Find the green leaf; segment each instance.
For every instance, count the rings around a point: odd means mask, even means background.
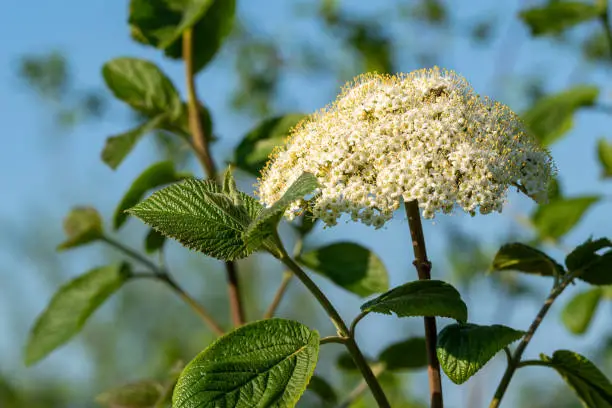
[[[427,366],[428,362],[426,348],[426,343],[424,338],[411,338],[391,345],[382,351],[378,358],[378,361],[384,363],[386,370],[396,371],[422,368]]]
[[[303,198],[314,191],[318,188],[318,182],[316,177],[309,173],[302,173],[285,192],[282,197],[271,206],[263,209],[255,219],[250,224],[244,235],[244,239],[248,246],[253,249],[258,249],[266,239],[273,235],[279,222],[287,208],[293,203]]]
[[[309,234],[313,230],[317,223],[318,219],[314,217],[313,213],[308,209],[306,209],[303,214],[299,217],[299,221],[298,225],[292,223],[292,225],[298,232],[302,236]]]
[[[329,405],[335,405],[337,402],[337,394],[329,383],[323,378],[317,375],[313,375],[306,389],[314,393],[325,403]]]
[[[601,137],[598,141],[597,150],[598,158],[600,163],[602,167],[602,178],[608,178],[612,177],[612,143]]]
[[[117,207],[115,211],[113,220],[115,229],[119,229],[124,224],[127,219],[127,215],[126,210],[136,205],[149,190],[168,184],[180,181],[188,176],[185,174],[180,174],[175,171],[173,162],[169,161],[164,161],[152,165],[140,174],[132,184]]]
[[[343,352],[339,355],[338,355],[336,363],[340,369],[350,371],[354,371],[358,370],[358,369],[353,359],[349,353],[347,352]]]
[[[596,252],[606,248],[612,248],[612,242],[606,238],[601,238],[594,241],[591,238],[573,250],[566,258],[566,265],[570,271],[583,271],[578,276],[578,278],[591,284],[598,285],[608,285],[612,284],[612,249],[600,255]]]
[[[606,248],[612,248],[612,241],[606,238],[601,238],[594,240],[590,238],[583,243],[572,250],[567,256],[565,260],[565,263],[569,271],[576,271],[588,266],[598,259],[598,254],[596,252]]]
[[[140,139],[145,135],[160,127],[166,119],[166,114],[161,114],[128,131],[108,138],[107,139],[101,155],[101,160],[114,170],[120,165],[125,158],[132,150]]]
[[[582,2],[570,1],[557,1],[549,2],[545,7],[535,7],[520,12],[520,16],[531,29],[531,34],[535,36],[550,34],[557,34],[576,25],[598,18],[606,10],[603,7]]]
[[[474,324],[452,324],[445,327],[439,334],[437,345],[437,354],[441,367],[450,379],[457,384],[462,384],[477,372],[496,354],[505,347],[522,337],[525,333],[502,325],[482,326]]]
[[[552,202],[538,206],[535,212],[532,216],[532,222],[540,237],[541,238],[547,238],[558,239],[573,229],[579,222],[590,207],[600,200],[598,196],[584,196],[582,197],[570,198],[552,201]]]
[[[96,397],[96,402],[105,407],[112,408],[153,408],[163,394],[164,388],[159,382],[150,380],[143,380],[118,387],[103,393]]]
[[[170,119],[178,118],[181,114],[182,108],[182,101],[176,89],[170,79],[152,62],[140,59],[124,57],[109,61],[103,66],[102,73],[108,87],[116,97],[150,118],[166,113]]]
[[[232,166],[228,166],[228,167],[224,174],[223,181],[222,189],[223,193],[227,195],[231,198],[235,205],[241,205],[242,203],[239,192],[237,188],[235,180],[232,173]]]
[[[216,341],[189,363],[180,376],[173,395],[173,408],[235,407],[293,407],[305,390],[314,371],[318,356],[319,346],[319,334],[298,322],[281,319],[267,319],[243,326],[227,334]]]
[[[55,294],[47,307],[39,317],[30,333],[25,352],[25,362],[27,366],[37,362],[54,350],[65,343],[80,331],[92,313],[119,288],[126,282],[131,273],[128,264],[119,264],[96,268],[72,280],[60,288]]]
[[[398,317],[421,316],[436,316],[452,318],[461,322],[466,322],[468,317],[467,307],[462,300],[458,291],[451,285],[442,281],[434,280],[421,280],[407,283],[392,289],[376,298],[364,303],[361,307],[361,312],[373,312],[385,314],[395,313]]]
[[[571,332],[575,334],[582,334],[586,332],[590,324],[601,299],[603,292],[601,288],[596,288],[576,294],[565,306],[562,312],[561,318],[566,328]]]
[[[595,103],[599,93],[599,89],[594,86],[579,85],[553,95],[546,96],[537,101],[528,112],[523,115],[523,119],[526,125],[534,134],[544,146],[550,145],[556,141],[572,128],[573,124],[573,116],[575,112],[581,108],[591,106]]]
[[[220,48],[224,40],[231,30],[234,23],[236,0],[186,0],[182,1],[170,0],[131,0],[129,21],[134,39],[142,43],[164,50],[167,57],[178,59],[183,58],[182,43],[182,35],[186,29],[191,28],[193,32],[194,68],[197,73],[211,60]]]
[[[188,248],[202,252],[207,255],[224,260],[233,260],[246,257],[254,251],[243,242],[243,233],[262,208],[255,199],[243,193],[239,193],[244,205],[236,206],[229,197],[221,193],[221,187],[211,181],[189,179],[160,190],[128,211],[167,237],[175,239]]]
[[[159,250],[162,248],[166,240],[165,236],[160,233],[154,229],[150,228],[145,238],[145,251],[150,254]]]
[[[561,376],[565,381],[575,392],[586,408],[600,408],[612,406],[612,385],[602,372],[590,361],[585,357],[577,353],[566,350],[559,350],[554,352],[552,358],[542,354],[541,359],[551,365]]]
[[[67,239],[58,246],[58,250],[63,250],[80,246],[85,245],[98,240],[102,238],[103,234],[103,229],[102,220],[96,209],[92,207],[81,206],[73,208],[64,221],[64,229]]]
[[[531,274],[535,274],[545,276],[549,276],[562,275],[564,272],[564,268],[543,252],[537,249],[521,243],[511,243],[502,246],[496,254],[490,270],[496,271],[513,270]]]
[[[297,125],[307,115],[295,113],[291,113],[266,119],[261,122],[252,130],[248,133],[237,147],[235,151],[234,161],[238,168],[248,172],[255,176],[259,176],[274,148],[278,146],[282,146],[289,135],[291,129]]]
[[[315,249],[299,255],[298,262],[318,273],[328,278],[341,287],[363,297],[389,290],[388,275],[385,267],[380,259],[372,252],[358,244],[347,242],[342,242]]]

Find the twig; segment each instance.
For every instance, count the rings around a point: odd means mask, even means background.
[[[320,339],[320,344],[336,343],[341,344],[345,344],[349,340],[348,337],[334,336],[328,336]]]
[[[293,274],[289,271],[285,271],[283,274],[283,278],[279,287],[271,303],[268,308],[263,317],[264,319],[268,319],[273,317],[284,295],[293,276]]]
[[[192,29],[187,29],[183,35],[183,57],[185,65],[186,81],[188,97],[188,102],[189,124],[192,135],[192,139],[191,144],[209,179],[217,182],[217,178],[216,168],[210,154],[208,142],[201,120],[199,110],[199,101],[197,95],[195,84],[195,74],[193,66],[193,36]],[[232,319],[234,326],[241,326],[245,321],[238,277],[234,262],[225,262]]]
[[[418,203],[415,199],[405,203],[405,208],[408,219],[415,259],[414,263],[418,276],[419,280],[427,280],[431,279],[431,264],[427,257],[425,242]],[[425,317],[424,320],[426,344],[426,348],[428,357],[428,371],[430,394],[430,408],[443,408],[443,403],[441,377],[440,366],[436,353],[437,333],[435,317]]]
[[[367,316],[369,312],[365,311],[366,312],[360,312],[355,318],[351,324],[349,330],[349,336],[354,338],[355,336],[355,332],[357,324],[365,317]]]
[[[162,281],[175,291],[202,319],[217,335],[224,335],[224,330],[218,324],[205,308],[192,298],[186,291],[182,289],[165,268],[161,268],[139,253],[110,237],[104,236],[101,240],[119,250],[130,257],[148,267],[152,273],[151,274],[141,273],[132,276],[138,278],[150,278]]]
[[[326,311],[329,317],[335,326],[340,337],[347,338],[344,343],[369,387],[380,408],[390,408],[390,405],[381,386],[358,346],[353,338],[349,336],[349,329],[335,308],[326,296],[319,288],[301,268],[286,252],[281,246],[282,254],[279,259],[283,262],[308,289]]]
[[[535,332],[538,328],[555,300],[572,281],[574,277],[571,275],[566,277],[558,286],[552,289],[550,293],[527,332],[523,337],[513,355],[499,384],[489,408],[498,408],[505,393],[516,370],[521,364],[521,358],[526,348],[533,337]],[[532,362],[530,365],[534,365]]]

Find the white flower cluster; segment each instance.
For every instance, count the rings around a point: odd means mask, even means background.
[[[317,176],[321,188],[312,200],[295,202],[285,215],[291,218],[302,212],[307,204],[314,215],[329,226],[335,225],[342,214],[347,212],[353,220],[380,228],[391,218],[401,201],[417,200],[425,218],[433,218],[436,212],[450,213],[456,205],[471,214],[501,211],[508,187],[514,186],[537,201],[546,201],[549,183],[555,171],[551,157],[526,131],[518,117],[506,106],[477,95],[466,80],[455,73],[434,68],[395,76],[368,74],[360,76],[346,86],[335,102],[304,120],[293,129],[286,145],[274,152],[259,182],[258,194],[264,205],[271,206],[303,171]]]

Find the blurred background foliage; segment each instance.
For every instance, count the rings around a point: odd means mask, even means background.
[[[378,7],[366,7],[356,0],[287,1],[281,19],[296,24],[287,38],[269,29],[273,22],[248,17],[246,1],[238,1],[237,21],[215,62],[215,72],[227,80],[227,106],[222,109],[208,101],[206,88],[201,91],[216,123],[215,112],[230,111],[226,119],[243,121],[247,130],[268,117],[313,105],[302,100],[329,101],[343,82],[364,71],[398,72],[434,65],[457,65],[468,51],[480,59],[491,79],[482,91],[517,108],[542,142],[551,146],[569,134],[579,110],[587,109],[604,114],[612,113],[612,106],[605,105],[604,82],[609,81],[611,57],[607,18],[597,8],[606,2],[584,2],[574,14],[566,12],[564,1],[534,2],[458,2],[446,0],[382,1]],[[22,343],[34,318],[58,285],[87,265],[121,259],[117,252],[99,245],[83,249],[65,260],[53,251],[62,238],[59,225],[51,225],[44,206],[24,202],[25,207],[35,209],[35,230],[3,217],[3,249],[35,270],[24,285],[12,284],[11,271],[0,276],[0,297],[5,321],[0,364],[0,408],[96,407],[94,396],[119,385],[147,378],[164,381],[177,364],[188,361],[214,338],[188,308],[158,283],[132,281],[92,318],[78,338],[38,367],[25,370],[21,361]],[[508,273],[488,274],[490,263],[501,242],[527,241],[559,256],[572,247],[564,239],[596,205],[607,206],[588,226],[599,223],[599,231],[612,232],[609,210],[610,197],[595,189],[588,194],[569,184],[612,175],[612,139],[607,135],[589,148],[593,157],[578,159],[571,168],[560,168],[560,184],[568,183],[569,196],[561,186],[549,205],[534,208],[515,204],[494,231],[486,230],[486,220],[473,224],[462,216],[428,226],[435,274],[456,284],[480,320],[525,326],[542,300],[547,287],[536,278]],[[132,126],[144,119],[119,108],[102,85],[82,85],[69,49],[31,53],[27,48],[17,58],[12,81],[31,92],[31,105],[42,113],[36,116],[55,137],[67,134],[93,138],[92,129],[121,117]],[[181,282],[225,323],[229,314],[220,264],[167,243],[167,260]],[[239,263],[249,320],[261,317],[280,279],[281,269],[265,257],[255,256]],[[520,407],[579,407],[579,403],[553,374],[534,377],[522,372],[528,380],[518,380],[511,390],[515,397],[505,403]],[[448,407],[478,407],[486,404],[501,373],[501,360],[495,362],[461,389],[445,382]],[[425,407],[423,371],[382,374],[382,378],[394,407]],[[148,163],[171,158],[180,169],[199,170],[186,145],[161,129],[153,132],[150,147],[140,160]],[[585,353],[608,374],[612,374],[612,332],[609,319],[600,312],[600,321],[588,334]],[[284,315],[316,328],[329,324],[302,288],[294,284],[279,311]],[[356,374],[343,375],[336,363],[339,349],[325,346],[316,373],[325,373],[341,402],[360,380]],[[543,40],[561,56],[559,60],[538,58],[519,53],[523,42]],[[240,134],[224,141],[215,124],[215,134],[221,140],[214,156],[220,168],[233,159],[232,147],[241,141]],[[132,222],[119,236],[135,248],[140,248],[147,229]],[[348,317],[356,311],[354,296],[326,286]],[[420,321],[393,323],[395,336],[400,340],[421,330]],[[361,334],[366,345],[377,346],[377,329],[391,330],[388,320],[380,325],[365,325]],[[611,310],[605,296],[590,312],[562,311],[585,321],[584,332],[598,308]],[[410,267],[403,259],[408,244],[398,243],[400,261],[384,258],[390,271],[397,265]],[[299,407],[324,406],[321,398],[308,391]],[[538,342],[531,345],[533,353],[559,330],[543,329]],[[330,236],[318,229],[306,246],[329,240]],[[237,180],[247,191],[255,179],[242,172]],[[86,157],[83,171],[104,166],[93,157]],[[366,230],[348,228],[347,236],[364,233],[363,245],[370,245]],[[582,160],[594,162],[600,174],[586,173]],[[75,203],[68,197],[54,203],[65,211]],[[350,406],[373,406],[367,394]],[[550,72],[562,70],[565,80],[550,81]],[[550,315],[550,326],[562,325],[559,313]],[[121,195],[120,186],[106,186],[116,197]],[[528,377],[548,382],[546,386],[530,384]],[[289,227],[284,231],[289,242],[297,238]],[[559,68],[560,61],[575,60],[574,66]],[[561,300],[558,309],[565,307],[575,292]],[[66,175],[55,180],[58,185],[72,182]],[[589,236],[574,236],[570,243],[577,244]],[[177,83],[182,83],[181,74],[172,70]],[[600,136],[603,128],[590,129]],[[400,270],[396,282],[405,280]],[[102,212],[107,221],[112,213]]]

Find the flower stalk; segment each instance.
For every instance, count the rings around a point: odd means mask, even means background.
[[[424,323],[426,344],[426,348],[428,359],[428,372],[430,395],[430,408],[443,408],[443,401],[440,365],[436,354],[437,334],[436,322],[434,317],[424,317]],[[405,208],[408,219],[411,236],[413,250],[415,259],[413,263],[417,271],[419,280],[427,280],[431,279],[431,263],[427,257],[425,242],[418,203],[415,199],[405,203]]]

